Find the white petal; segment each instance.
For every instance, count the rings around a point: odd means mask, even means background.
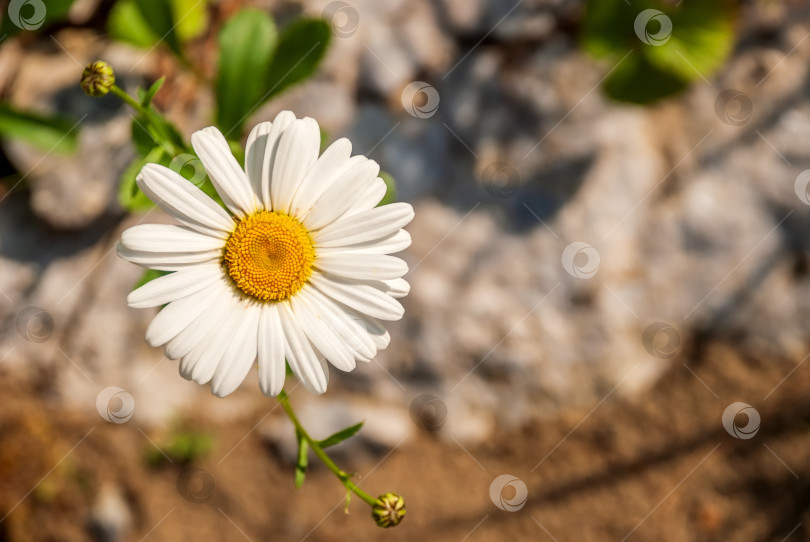
[[[304,176],[317,160],[320,146],[320,132],[317,122],[308,117],[296,121],[285,131],[280,140],[273,169],[270,190],[272,206],[272,210],[287,212]]]
[[[210,287],[184,298],[172,302],[166,306],[157,314],[149,325],[146,332],[146,342],[154,347],[160,346],[174,338],[194,321],[213,303],[217,296],[217,292],[211,290],[224,289],[225,285],[216,283]]]
[[[121,234],[121,244],[127,248],[135,251],[150,252],[198,252],[214,250],[222,250],[224,244],[222,239],[203,234],[185,226],[157,224],[144,224],[130,227]]]
[[[285,353],[286,343],[278,313],[278,305],[274,303],[266,303],[262,305],[258,331],[258,368],[260,388],[266,396],[277,396],[283,388],[286,375]]]
[[[401,304],[390,296],[375,287],[352,280],[338,277],[333,277],[316,272],[311,275],[310,280],[315,287],[324,294],[364,314],[383,320],[398,320],[404,315],[404,310]]]
[[[226,238],[234,226],[232,218],[216,203],[196,186],[175,172],[161,165],[149,163],[144,166],[135,180],[142,192],[165,211],[184,224],[200,232],[221,238]]]
[[[386,330],[382,329],[380,333],[372,333],[370,330],[369,333],[376,346],[379,350],[385,350],[390,343],[390,333]]]
[[[351,206],[363,193],[367,187],[376,177],[379,172],[379,164],[362,156],[355,156],[350,159],[351,164],[326,190],[315,203],[311,211],[303,220],[304,225],[311,230],[317,230],[329,224],[346,212]]]
[[[272,122],[272,126],[266,141],[266,147],[261,170],[261,199],[265,209],[272,209],[271,192],[271,182],[272,174],[276,160],[281,136],[296,119],[294,114],[289,111],[281,111]]]
[[[315,352],[310,342],[305,335],[287,302],[278,303],[281,323],[287,342],[285,356],[293,372],[305,388],[312,393],[321,394],[325,392],[328,384],[328,368],[324,359]]]
[[[380,280],[400,278],[408,272],[408,267],[404,260],[393,256],[376,254],[354,253],[333,253],[331,254],[318,254],[315,263],[316,268],[331,274],[347,278],[361,280]]]
[[[386,288],[382,290],[387,294],[395,298],[402,298],[408,295],[410,291],[410,285],[404,278],[397,278],[399,279],[394,279],[379,281],[386,285]]]
[[[364,325],[356,314],[323,294],[314,287],[308,287],[306,291],[311,301],[319,308],[322,315],[328,319],[328,323],[336,332],[345,346],[352,351],[356,359],[368,362],[376,355],[376,348]]]
[[[336,332],[330,325],[331,315],[320,306],[314,303],[308,295],[307,296],[306,288],[291,298],[291,306],[297,321],[311,342],[326,358],[333,365],[344,372],[354,370],[356,363],[353,355]]]
[[[237,301],[232,306],[224,321],[210,334],[207,340],[195,346],[187,356],[193,359],[197,358],[191,373],[192,380],[201,385],[211,381],[219,365],[229,356],[228,351],[231,346],[231,340],[238,335],[240,328],[244,325],[248,313],[246,309],[251,304],[252,300]]]
[[[359,195],[342,217],[345,218],[356,214],[360,212],[369,210],[377,206],[385,196],[387,190],[387,186],[384,180],[378,177],[370,182],[361,195]]]
[[[320,247],[317,254],[329,254],[351,252],[357,253],[380,254],[387,254],[400,252],[411,245],[411,236],[406,230],[401,229],[396,232],[385,237],[368,242],[336,247]]]
[[[255,211],[257,207],[251,186],[247,179],[245,174],[231,151],[227,141],[220,131],[214,127],[209,127],[192,134],[191,139],[192,146],[202,162],[213,184],[226,206],[236,215],[247,215]]]
[[[140,266],[163,271],[176,271],[207,263],[214,263],[219,260],[222,254],[222,250],[217,250],[202,252],[169,253],[157,252],[136,251],[127,248],[120,243],[116,243],[116,251],[119,256],[128,261]]]
[[[348,165],[352,146],[350,141],[345,138],[341,138],[331,144],[323,153],[314,165],[309,170],[302,181],[300,186],[293,199],[291,206],[291,215],[298,217],[305,216],[311,209],[315,202],[326,189]]]
[[[258,124],[251,130],[246,143],[245,171],[258,202],[262,200],[262,173],[268,138],[272,126],[272,122],[263,122]]]
[[[316,247],[333,247],[361,243],[383,238],[396,232],[411,221],[414,215],[412,206],[408,203],[398,202],[358,213],[350,217],[340,219],[312,234]]]
[[[375,319],[358,314],[356,314],[358,321],[362,324],[373,341],[376,347],[380,350],[386,349],[390,342],[390,335],[383,325]]]
[[[252,301],[244,310],[241,323],[230,340],[230,344],[214,374],[212,384],[212,393],[219,397],[224,397],[235,391],[244,380],[256,359],[257,353],[259,317],[261,313],[261,305]]]
[[[222,279],[222,271],[218,264],[203,264],[178,271],[151,281],[130,293],[127,299],[129,306],[136,308],[142,308],[159,306],[195,293]]]
[[[190,368],[195,360],[187,360],[186,357],[191,350],[201,342],[205,342],[213,331],[219,327],[229,313],[232,306],[236,301],[235,297],[229,287],[225,287],[217,291],[213,290],[214,301],[195,320],[168,342],[165,350],[166,356],[173,360],[183,358],[180,365],[180,371],[184,378],[191,379]],[[189,368],[188,373],[185,372],[185,368]]]

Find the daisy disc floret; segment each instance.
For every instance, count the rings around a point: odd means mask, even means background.
[[[409,284],[402,278],[409,269],[403,260],[391,255],[410,246],[410,236],[403,228],[413,217],[413,208],[405,202],[377,207],[387,191],[377,163],[363,156],[352,156],[348,139],[339,139],[319,155],[320,129],[311,118],[298,119],[286,110],[270,122],[258,124],[248,136],[244,170],[234,157],[224,136],[213,126],[192,134],[192,144],[225,207],[219,205],[196,186],[169,168],[148,163],[136,178],[139,188],[181,225],[152,224],[136,225],[123,232],[117,250],[122,258],[147,268],[171,272],[136,289],[128,297],[129,305],[136,308],[163,307],[147,328],[146,339],[154,347],[164,346],[167,357],[180,360],[180,375],[201,384],[211,383],[213,394],[227,396],[240,385],[256,363],[260,387],[265,394],[275,396],[284,388],[285,360],[304,387],[317,394],[326,391],[329,364],[344,372],[354,370],[357,361],[369,362],[391,339],[382,322],[400,319],[404,311],[397,299],[408,294]]]

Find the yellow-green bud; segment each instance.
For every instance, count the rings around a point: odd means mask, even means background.
[[[113,69],[108,63],[99,60],[91,63],[83,70],[81,81],[81,86],[84,92],[90,96],[99,97],[107,94],[115,82],[115,77]]]
[[[377,498],[376,502],[372,508],[372,516],[375,520],[378,526],[385,528],[394,527],[400,523],[406,514],[405,501],[401,496],[389,492]]]

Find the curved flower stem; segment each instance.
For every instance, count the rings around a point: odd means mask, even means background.
[[[137,111],[142,114],[146,115],[146,109],[136,100],[119,87],[114,84],[110,88],[110,92],[111,92],[120,98]]]
[[[299,433],[320,460],[332,471],[348,490],[352,492],[364,501],[373,507],[377,503],[377,499],[375,499],[361,489],[351,481],[351,475],[339,468],[336,464],[325,452],[317,440],[313,439],[306,431],[297,417],[289,401],[288,395],[282,389],[277,398],[285,411]]]
[[[153,117],[156,115],[155,111],[144,106],[117,85],[113,84],[110,88],[110,92],[116,95],[141,115],[155,129],[158,134],[162,134],[161,141],[154,141],[160,146],[172,157],[180,153],[175,146],[166,135],[163,126]]]

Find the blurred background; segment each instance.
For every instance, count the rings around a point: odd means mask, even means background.
[[[810,539],[810,363],[810,191],[810,5],[800,0],[409,0],[11,0],[0,28],[0,541],[307,540],[789,541]],[[407,498],[408,515],[400,527],[384,531],[375,526],[364,503],[353,501],[344,513],[344,489],[314,460],[302,489],[294,488],[295,435],[275,400],[261,395],[254,374],[227,400],[179,377],[176,365],[142,339],[153,311],[129,309],[124,299],[144,271],[115,257],[114,244],[123,229],[141,221],[171,223],[158,209],[134,211],[122,189],[145,158],[132,129],[134,112],[114,95],[90,99],[78,86],[83,66],[99,58],[113,65],[119,85],[131,93],[167,76],[153,102],[184,136],[236,112],[223,112],[217,65],[231,38],[222,29],[246,8],[266,13],[282,31],[303,16],[324,19],[332,35],[311,75],[247,109],[243,127],[228,136],[243,143],[248,128],[286,108],[319,120],[327,142],[344,135],[397,180],[398,198],[414,205],[405,318],[391,326],[391,346],[349,375],[333,370],[330,390],[320,398],[296,389],[291,400],[316,439],[364,419],[360,435],[334,448],[335,457],[372,496],[393,490]]]

